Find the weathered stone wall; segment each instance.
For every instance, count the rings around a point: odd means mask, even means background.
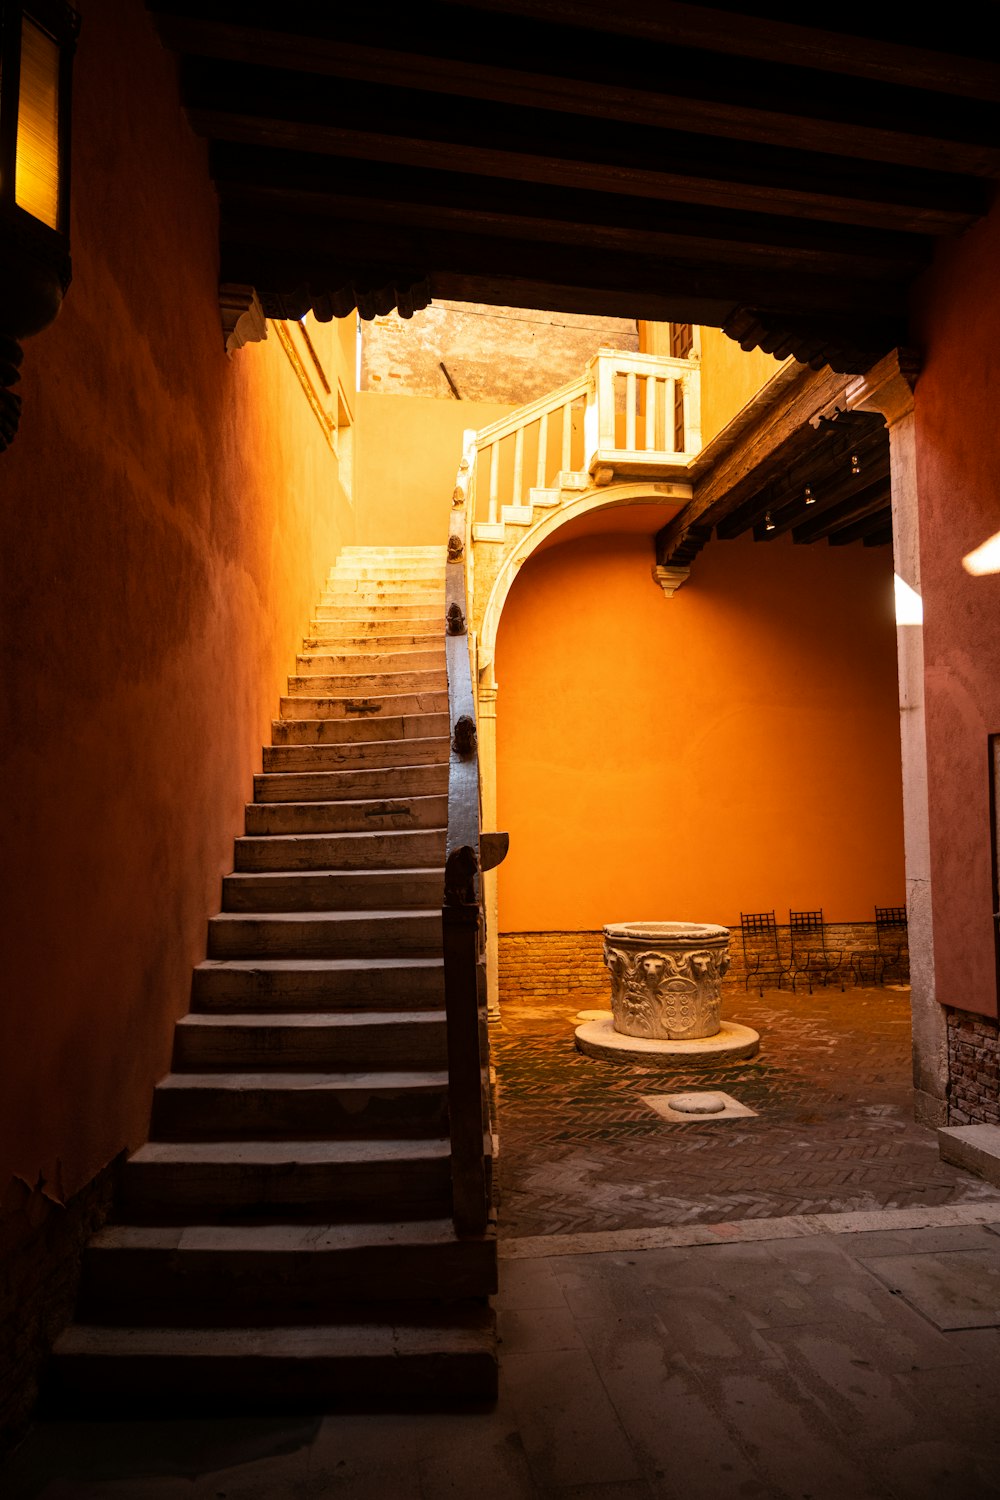
[[[948,1124],[990,1123],[1000,1125],[1000,1027],[995,1019],[956,1009],[947,1009],[947,1024],[949,1077]]]
[[[407,321],[394,313],[361,325],[361,390],[456,400],[448,379],[449,374],[462,401],[524,403],[539,398],[582,374],[589,359],[601,346],[634,351],[639,347],[635,320],[437,301]]]
[[[601,931],[577,932],[534,932],[501,934],[499,940],[499,981],[501,1005],[505,1000],[530,1001],[531,997],[551,997],[554,991],[566,994],[568,1002],[587,1008],[591,1002],[610,1009],[610,987],[603,961],[603,941]],[[873,922],[829,924],[827,928],[828,949],[845,952],[854,948],[873,953],[876,947],[876,934]],[[725,982],[725,989],[744,989],[746,970],[739,926],[730,929],[731,968]],[[778,927],[780,951],[787,955],[789,944],[787,924]],[[996,1093],[996,1056],[994,1052],[994,1098]],[[906,975],[893,972],[888,977],[893,981]],[[849,969],[844,978],[852,983]]]
[[[113,1164],[64,1204],[49,1196],[42,1184],[32,1187],[19,1178],[11,1181],[0,1205],[0,1325],[5,1331],[0,1344],[0,1456],[7,1452],[25,1433],[37,1396],[39,1381],[51,1345],[71,1317],[79,1279],[81,1255],[87,1240],[101,1225],[111,1204]]]

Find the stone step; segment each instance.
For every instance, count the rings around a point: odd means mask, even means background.
[[[364,722],[380,716],[391,716],[446,713],[448,709],[448,694],[446,688],[421,692],[399,692],[382,695],[312,696],[306,694],[284,697],[280,701],[279,709],[282,720],[308,720],[347,719],[356,722]]]
[[[443,867],[418,869],[404,867],[396,869],[365,868],[359,871],[327,870],[312,872],[234,873],[224,878],[222,906],[224,912],[362,911],[375,909],[440,908],[443,900]]]
[[[447,674],[442,651],[437,664],[429,669],[405,669],[401,671],[360,671],[337,673],[316,672],[288,677],[288,692],[292,697],[335,695],[338,700],[347,696],[382,699],[395,694],[417,694],[447,691]]]
[[[220,1222],[249,1213],[257,1219],[285,1219],[293,1209],[296,1218],[318,1222],[367,1222],[443,1216],[451,1210],[449,1144],[446,1139],[393,1140],[277,1141],[244,1139],[239,1141],[147,1142],[124,1164],[118,1202],[121,1218],[148,1223]]]
[[[409,1298],[452,1302],[491,1295],[496,1289],[496,1241],[491,1235],[480,1240],[459,1240],[449,1219],[403,1223],[330,1225],[267,1224],[166,1226],[108,1224],[90,1241],[83,1258],[80,1315],[85,1322],[108,1323],[128,1314],[172,1326],[180,1318],[222,1326],[233,1321],[264,1322],[269,1312],[322,1322],[322,1311],[350,1299],[363,1303],[394,1303],[404,1291]]]
[[[374,585],[432,587],[441,588],[445,584],[445,565],[414,562],[408,565],[368,563],[353,563],[331,569],[327,576],[326,585],[333,588]]]
[[[351,632],[351,625],[331,626],[327,631],[303,638],[303,653],[326,654],[329,660],[349,659],[354,653],[367,658],[372,655],[387,654],[408,659],[412,654],[426,652],[442,647],[444,637],[438,621],[438,628],[422,633],[404,629],[395,633],[337,634],[337,631]]]
[[[378,1323],[230,1329],[128,1328],[73,1324],[59,1337],[48,1377],[44,1408],[73,1415],[144,1414],[159,1417],[166,1413],[191,1415],[332,1409],[345,1402],[350,1409],[375,1399],[381,1407],[396,1400],[443,1406],[494,1400],[497,1388],[496,1343],[491,1321],[480,1312],[476,1322],[427,1327]]]
[[[413,640],[433,641],[442,639],[444,631],[444,617],[436,611],[423,615],[387,616],[382,611],[376,616],[370,612],[354,613],[348,618],[312,619],[305,640],[306,649],[310,648],[310,642],[322,642],[350,640],[391,642]]]
[[[190,1070],[259,1070],[272,1066],[287,1070],[302,1068],[316,1069],[445,1068],[447,1057],[446,1016],[442,1009],[382,1013],[358,1011],[340,1014],[268,1012],[220,1014],[192,1012],[179,1020],[175,1029],[173,1068],[178,1074]]]
[[[327,745],[345,743],[371,743],[383,740],[418,739],[447,736],[450,728],[447,712],[440,711],[431,713],[389,714],[383,717],[368,714],[344,719],[277,720],[272,723],[272,739],[275,746],[298,745]]]
[[[219,1141],[243,1138],[309,1140],[442,1138],[447,1132],[447,1072],[408,1070],[352,1072],[188,1072],[168,1074],[154,1090],[151,1136],[158,1141]]]
[[[449,768],[448,763],[437,762],[427,764],[301,772],[266,772],[254,776],[254,801],[263,804],[293,802],[304,803],[391,797],[395,799],[444,793],[448,790]]]
[[[308,651],[296,656],[297,675],[301,677],[322,676],[338,678],[370,674],[380,677],[411,672],[439,672],[445,670],[445,648],[443,634],[436,640],[432,637],[427,638],[429,645],[424,649],[411,648],[391,651],[369,649],[365,651],[357,647],[349,651]]]
[[[442,945],[441,910],[371,911],[268,913],[223,913],[211,918],[208,925],[208,957],[218,959],[264,957],[370,957],[385,954],[396,957],[429,957],[440,954]]]
[[[443,825],[438,828],[411,830],[404,829],[327,834],[277,835],[238,838],[235,842],[235,869],[237,873],[342,870],[422,868],[444,864],[446,830]]]
[[[450,754],[448,736],[429,736],[422,738],[358,741],[326,745],[265,746],[263,750],[263,774],[316,772],[424,764],[447,764]]]
[[[444,590],[422,594],[411,589],[405,592],[393,593],[382,592],[368,595],[347,590],[327,591],[321,596],[317,608],[322,619],[322,610],[329,608],[349,617],[354,610],[362,610],[365,614],[378,616],[382,612],[404,607],[419,607],[425,615],[437,615],[439,620],[443,618],[445,605]]]
[[[344,832],[381,831],[393,829],[433,829],[445,827],[447,822],[447,796],[442,794],[411,797],[300,803],[247,804],[245,823],[247,836]]]
[[[437,1010],[444,1006],[443,965],[441,958],[378,958],[364,959],[252,959],[202,962],[193,970],[192,1005],[196,1012],[230,1013],[368,1012],[373,1014],[418,1009]]]
[[[435,601],[433,607],[425,601],[382,603],[376,608],[369,603],[359,602],[340,604],[320,603],[309,627],[311,635],[328,623],[336,622],[350,624],[352,633],[359,628],[365,629],[361,622],[367,622],[372,633],[391,633],[392,624],[399,624],[406,630],[418,633],[427,633],[444,630],[444,604]]]
[[[433,598],[443,598],[445,590],[445,574],[443,568],[431,571],[422,576],[413,576],[404,572],[395,577],[382,575],[366,577],[355,574],[337,574],[326,581],[321,596],[324,602],[331,596],[351,595],[368,600],[388,599],[396,603],[399,595],[413,595],[416,599]]]
[[[445,545],[425,544],[382,544],[351,544],[343,547],[337,557],[347,559],[364,557],[387,558],[400,558],[423,557],[445,563],[447,552]]]

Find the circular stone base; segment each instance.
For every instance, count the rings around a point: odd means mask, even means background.
[[[614,1030],[612,1012],[606,1012],[600,1020],[590,1020],[575,1029],[576,1048],[582,1053],[599,1059],[656,1066],[699,1066],[724,1061],[732,1061],[753,1057],[759,1050],[759,1034],[750,1028],[733,1022],[722,1021],[720,1032],[714,1036],[690,1040],[658,1040],[626,1036]]]

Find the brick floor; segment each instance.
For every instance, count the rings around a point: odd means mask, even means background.
[[[802,993],[727,991],[722,1015],[758,1029],[762,1048],[756,1058],[706,1070],[671,1071],[597,1061],[574,1050],[574,1029],[579,1008],[608,1006],[606,994],[532,997],[530,1003],[501,996],[501,1022],[491,1030],[500,1101],[500,1235],[512,1237],[962,1202],[998,1194],[982,1182],[939,1161],[935,1134],[912,1120],[908,990],[847,988]],[[757,1117],[700,1123],[670,1123],[653,1113],[641,1095],[720,1088],[759,1113]]]

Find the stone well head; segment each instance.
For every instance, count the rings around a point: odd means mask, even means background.
[[[604,961],[610,972],[615,1030],[625,1035],[666,1040],[682,1040],[713,1036],[720,1031],[721,981],[729,967],[729,929],[723,926],[692,922],[635,922],[608,923],[604,928]]]

